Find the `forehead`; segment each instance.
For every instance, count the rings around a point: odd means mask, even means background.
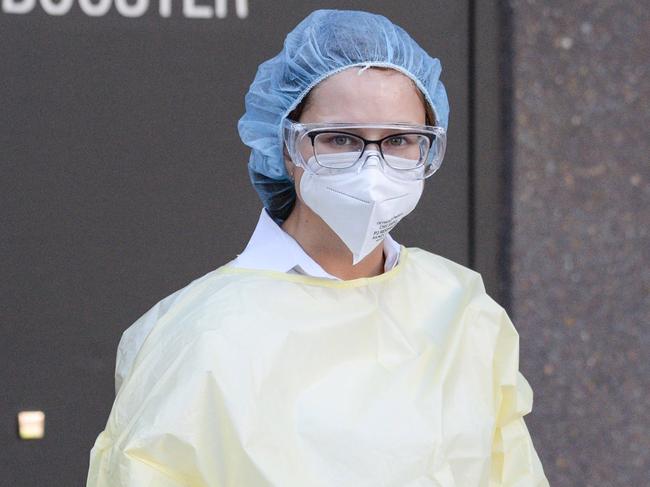
[[[372,67],[364,69],[358,65],[330,76],[317,85],[309,95],[309,103],[301,118],[301,122],[355,122],[359,123],[378,122],[393,123],[397,122],[416,123],[424,123],[425,111],[423,98],[412,79],[395,69],[377,69]]]
[[[368,67],[360,66],[354,66],[327,77],[316,86],[321,90],[347,90],[362,86],[373,85],[389,85],[395,87],[400,85],[407,88],[415,86],[412,79],[403,73],[395,69],[372,66]]]

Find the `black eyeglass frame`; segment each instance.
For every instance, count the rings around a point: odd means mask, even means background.
[[[328,129],[315,129],[307,131],[305,135],[309,137],[312,145],[314,156],[319,164],[318,158],[315,147],[315,138],[319,135],[324,133],[331,134],[336,134],[350,136],[363,141],[363,146],[357,159],[346,168],[353,167],[362,157],[368,144],[376,144],[379,148],[380,153],[383,159],[390,165],[383,152],[382,145],[385,140],[395,137],[410,135],[416,135],[425,136],[429,141],[429,145],[427,151],[427,156],[416,166],[412,168],[398,168],[391,166],[394,170],[403,171],[411,171],[425,165],[429,157],[437,135],[429,132],[421,131],[396,132],[380,139],[374,140],[367,139],[357,134],[347,132]]]

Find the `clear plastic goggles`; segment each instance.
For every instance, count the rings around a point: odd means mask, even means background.
[[[368,158],[374,155],[385,173],[399,179],[410,180],[428,178],[441,166],[446,146],[446,132],[444,127],[401,123],[386,124],[336,123],[301,123],[285,118],[282,126],[284,143],[294,163],[315,174],[332,174],[344,172],[355,172],[361,170]],[[362,136],[362,131],[371,131],[378,134],[375,139],[371,140]],[[365,150],[370,145],[375,145],[379,150]]]

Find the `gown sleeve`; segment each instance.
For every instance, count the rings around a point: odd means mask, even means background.
[[[119,389],[105,429],[99,434],[90,453],[90,461],[86,487],[180,487],[208,485],[199,481],[195,459],[197,437],[201,434],[196,428],[197,422],[189,421],[193,414],[202,414],[201,404],[191,404],[196,399],[201,387],[201,374],[191,375],[189,367],[199,365],[199,361],[193,358],[192,354],[197,353],[197,347],[192,344],[174,351],[178,353],[164,365],[158,359],[142,362],[128,377]]]
[[[235,363],[240,350],[223,340],[218,333],[205,332],[188,339],[186,343],[164,337],[164,333],[157,334],[154,339],[167,341],[159,346],[150,340],[145,344],[146,351],[136,362],[119,390],[105,428],[98,437],[90,453],[90,462],[86,487],[218,487],[226,485],[268,485],[254,463],[245,455],[237,433],[230,417],[227,405],[229,398],[224,397],[219,382],[222,370],[215,356],[219,355]]]
[[[149,463],[138,457],[132,457],[122,450],[116,449],[112,439],[107,432],[103,431],[98,437],[91,452],[86,487],[185,487],[189,485],[182,480],[175,477],[175,472],[161,468],[156,462]]]
[[[550,487],[547,479],[523,417],[532,411],[533,391],[528,382],[519,370],[519,336],[505,310],[501,308],[499,328],[493,364],[495,410],[497,414],[495,431],[492,448],[490,480],[489,487]]]

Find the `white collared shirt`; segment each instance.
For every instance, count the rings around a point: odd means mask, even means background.
[[[229,264],[235,267],[270,270],[339,280],[341,279],[328,273],[315,261],[307,254],[297,241],[282,229],[270,216],[263,207],[256,227],[244,251],[234,260]],[[400,251],[400,246],[388,233],[383,241],[385,260],[384,272],[389,271],[398,263]]]

